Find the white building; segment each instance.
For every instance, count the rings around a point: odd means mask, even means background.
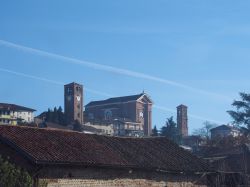
[[[29,123],[34,122],[34,113],[36,110],[22,106],[13,104],[4,103],[0,103],[0,124],[5,124],[16,125],[21,122],[24,123]]]

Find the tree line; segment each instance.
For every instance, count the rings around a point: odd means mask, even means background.
[[[72,125],[73,127],[73,129],[72,130],[81,132],[82,130],[83,132],[83,127],[81,123],[77,120],[75,120],[72,124],[68,124],[66,117],[63,111],[61,106],[57,107],[59,108],[56,107],[55,106],[53,110],[49,108],[48,107],[48,111],[45,112],[45,123],[44,125],[46,128],[47,124],[46,122],[50,122],[58,124],[63,126]]]
[[[232,104],[233,108],[235,108],[235,110],[230,110],[226,111],[231,117],[233,119],[232,124],[238,128],[245,127],[247,131],[246,135],[250,134],[250,94],[245,93],[240,91],[239,96],[240,94],[240,100],[234,100]],[[153,129],[152,130],[152,136],[164,136],[177,143],[181,143],[181,137],[178,131],[176,122],[173,120],[173,116],[170,116],[172,117],[166,119],[165,125],[164,125],[159,131],[155,125]],[[202,125],[202,127],[194,130],[192,134],[196,136],[198,136],[209,142],[210,138],[210,130],[218,125],[214,123],[207,121],[205,121]]]
[[[55,107],[54,108],[52,111],[49,107],[48,110],[49,111],[45,112],[45,121],[47,122],[51,122],[56,123],[61,125],[65,125],[63,126],[67,125],[66,118],[64,114],[61,106],[57,107],[59,108]]]

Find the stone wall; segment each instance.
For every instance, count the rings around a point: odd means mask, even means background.
[[[132,187],[145,187],[149,186],[156,187],[206,187],[205,182],[204,184],[201,175],[195,175],[173,174],[169,174],[160,172],[156,172],[140,170],[123,169],[101,168],[78,168],[73,169],[65,168],[44,168],[40,173],[40,182],[47,183],[49,187],[67,187],[71,186],[84,187],[123,187],[127,186]],[[45,176],[55,176],[49,179]]]
[[[174,182],[168,181],[170,182],[164,181],[156,181],[144,179],[119,179],[109,180],[81,179],[59,179],[55,180],[46,180],[48,187],[76,187],[127,187],[125,186],[132,187],[206,187],[206,185],[195,185],[191,182]]]

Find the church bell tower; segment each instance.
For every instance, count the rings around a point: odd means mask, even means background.
[[[72,83],[65,85],[64,86],[64,109],[66,120],[68,124],[74,123],[75,120],[78,120],[82,125],[83,121],[83,86],[80,84],[73,82]]]
[[[182,138],[183,137],[188,136],[188,123],[187,110],[187,106],[183,105],[179,105],[178,107],[177,105],[177,127],[178,131]]]

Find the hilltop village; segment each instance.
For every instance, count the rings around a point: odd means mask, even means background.
[[[182,104],[177,107],[177,133],[166,126],[168,133],[173,133],[178,138],[178,142],[168,137],[160,136],[152,133],[152,111],[153,101],[149,95],[145,92],[134,95],[110,98],[103,100],[90,102],[84,106],[84,90],[83,85],[73,82],[64,86],[64,112],[61,107],[46,111],[35,117],[33,113],[37,110],[15,104],[0,103],[0,155],[16,166],[27,172],[24,181],[31,186],[120,186],[185,186],[189,187],[210,186],[233,186],[249,184],[250,164],[250,146],[245,128],[238,128],[228,125],[222,125],[210,129],[211,133],[210,138],[188,134],[188,107]],[[237,140],[238,144],[229,143]]]
[[[141,137],[150,136],[152,132],[152,108],[153,102],[149,95],[143,92],[136,95],[132,95],[126,96],[109,98],[105,100],[96,101],[92,101],[84,106],[84,90],[83,85],[73,82],[64,86],[64,113],[61,108],[57,116],[58,120],[50,120],[52,114],[59,111],[47,111],[35,117],[34,116],[35,109],[28,108],[14,104],[0,103],[0,111],[2,115],[0,120],[0,124],[9,124],[13,125],[22,124],[26,124],[32,126],[55,128],[63,129],[74,130],[74,125],[78,124],[78,131],[81,131],[85,133],[89,133],[116,136],[128,136]],[[179,134],[183,137],[188,136],[188,129],[187,106],[183,105],[177,106],[177,126]],[[61,119],[59,119],[61,114]]]

